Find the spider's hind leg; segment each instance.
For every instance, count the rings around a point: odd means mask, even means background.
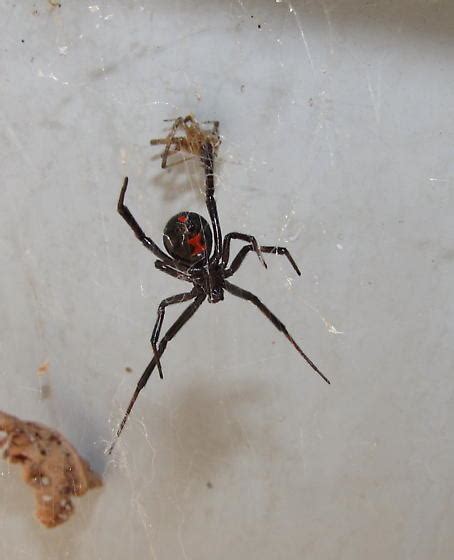
[[[168,330],[160,342],[157,351],[157,357],[160,358],[164,352],[169,341],[173,339],[180,330],[194,314],[206,298],[205,294],[197,294],[194,301],[186,308]],[[135,390],[120,424],[116,432],[116,436],[107,452],[109,454],[111,454],[120,435],[123,430],[132,409],[141,391],[145,386],[157,363],[157,359],[155,355],[144,371],[138,382]]]
[[[159,304],[157,313],[158,315],[150,340],[157,366],[160,378],[163,379],[163,375],[157,345],[165,313],[165,308],[169,305],[186,302],[187,301],[193,299],[198,295],[198,291],[194,289],[188,293],[179,294],[166,298]]]
[[[240,298],[251,302],[271,321],[278,330],[284,334],[289,341],[306,361],[312,368],[316,372],[330,385],[330,382],[326,376],[322,373],[314,363],[303,351],[290,334],[285,326],[261,301],[257,296],[245,290],[226,281],[225,282],[225,290],[234,295]]]

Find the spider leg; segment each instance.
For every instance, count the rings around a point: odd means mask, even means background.
[[[255,237],[249,235],[236,232],[232,232],[227,234],[224,238],[223,247],[222,261],[225,267],[228,263],[230,252],[230,244],[232,239],[236,239],[246,241],[250,243],[249,247],[255,251],[260,261],[266,269],[267,266],[263,258],[261,249]]]
[[[117,209],[119,213],[129,225],[137,237],[147,249],[154,253],[154,255],[166,263],[171,264],[177,268],[182,267],[183,271],[187,269],[187,267],[183,265],[178,265],[167,255],[160,249],[158,245],[153,242],[151,238],[147,237],[129,210],[124,204],[124,199],[128,183],[128,177],[125,177],[118,201]]]
[[[235,273],[241,265],[248,253],[257,250],[251,245],[247,245],[241,249],[232,262],[229,268],[225,272],[227,277],[229,277]],[[301,273],[296,263],[290,253],[285,247],[271,246],[260,246],[261,253],[266,253],[282,255],[286,256],[292,266],[298,275],[301,276]]]
[[[160,342],[157,353],[159,358],[162,356],[169,342],[195,313],[205,299],[205,294],[199,294],[196,298],[182,313],[168,330]],[[111,454],[118,439],[126,423],[131,411],[140,392],[145,386],[157,363],[155,355],[144,371],[138,383],[122,420],[116,433],[116,436],[109,449],[107,454]]]
[[[192,281],[189,275],[185,272],[176,270],[169,266],[165,263],[161,261],[157,260],[156,262],[155,260],[155,267],[159,270],[171,276],[180,280],[182,280],[190,282]]]
[[[157,315],[158,315],[152,334],[150,341],[152,346],[160,378],[163,379],[162,369],[158,353],[157,343],[164,318],[165,312],[165,308],[169,305],[186,302],[187,301],[195,298],[199,292],[195,287],[191,292],[171,296],[162,300],[158,307]]]
[[[206,196],[206,202],[207,208],[212,224],[214,236],[214,251],[212,260],[217,261],[221,258],[222,248],[222,239],[221,230],[217,208],[216,202],[214,196],[215,185],[214,184],[214,150],[211,142],[207,142],[202,145],[201,154],[201,160],[204,167],[205,174]]]
[[[258,297],[251,293],[226,281],[225,282],[225,288],[229,293],[252,303],[269,319],[280,332],[282,332],[295,348],[312,368],[329,384],[331,383],[312,361],[303,351],[298,345],[288,331],[283,323],[262,303]]]

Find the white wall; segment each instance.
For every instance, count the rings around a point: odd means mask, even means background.
[[[74,518],[61,528],[46,532],[33,520],[33,496],[21,483],[18,468],[1,463],[0,498],[0,558],[44,560],[149,558],[159,560],[450,559],[454,548],[452,486],[454,458],[450,426],[453,420],[452,368],[454,227],[453,222],[453,103],[454,5],[448,1],[279,1],[67,2],[57,9],[43,1],[1,5],[0,151],[2,155],[0,349],[0,409],[59,428],[104,477],[106,487],[77,502]],[[163,359],[164,383],[154,375],[140,397],[112,459],[103,454],[151,352],[149,341],[159,300],[187,286],[160,273],[115,210],[123,175],[131,177],[127,203],[148,233],[158,242],[167,219],[182,208],[205,213],[197,164],[180,165],[162,173],[157,150],[148,141],[166,131],[163,119],[191,112],[201,120],[219,118],[223,139],[218,164],[217,195],[224,234],[232,229],[254,234],[262,244],[285,244],[304,270],[300,280],[282,257],[267,256],[268,272],[251,255],[233,281],[259,295],[281,319],[309,355],[332,380],[330,387],[318,378],[283,337],[252,306],[228,296],[221,305],[205,305],[169,347]],[[49,373],[39,377],[35,370],[48,359]],[[166,324],[177,316],[171,309]]]

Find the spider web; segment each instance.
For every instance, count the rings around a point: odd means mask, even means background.
[[[428,333],[421,320],[448,300],[452,231],[448,209],[452,207],[451,132],[445,129],[451,91],[436,70],[451,75],[453,9],[447,2],[268,1],[136,2],[138,1],[4,3],[0,10],[3,49],[0,123],[3,169],[2,263],[1,410],[60,429],[104,479],[104,488],[75,501],[76,512],[68,524],[47,532],[33,520],[33,500],[16,467],[2,462],[0,525],[2,531],[1,558],[44,560],[208,559],[397,558],[449,558],[453,512],[448,491],[454,453],[447,437],[452,396],[443,373],[449,371],[452,307],[434,316]],[[329,389],[254,306],[227,295],[222,305],[204,305],[169,344],[162,359],[164,382],[154,372],[140,396],[112,456],[105,455],[140,375],[152,357],[149,342],[159,301],[190,286],[160,273],[115,210],[123,176],[130,177],[126,203],[147,234],[160,245],[165,221],[182,209],[206,215],[201,167],[193,157],[161,170],[159,147],[149,145],[150,139],[166,135],[169,124],[162,121],[191,113],[200,121],[219,119],[222,140],[216,165],[216,196],[223,234],[234,230],[254,235],[261,244],[286,246],[303,271],[299,279],[285,258],[266,254],[267,272],[251,253],[231,282],[257,294],[281,320],[309,356],[334,383]],[[442,381],[435,388],[427,378],[435,348]],[[161,332],[165,332],[185,306],[169,306]],[[435,273],[425,272],[431,258]],[[243,245],[235,241],[232,256]],[[402,379],[406,389],[394,388]]]

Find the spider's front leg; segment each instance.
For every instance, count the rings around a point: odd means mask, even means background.
[[[214,251],[212,259],[218,262],[221,257],[222,251],[222,236],[216,202],[214,195],[215,188],[214,181],[214,159],[215,155],[213,145],[212,143],[208,141],[202,145],[201,156],[201,160],[204,168],[205,176],[206,200],[206,205],[211,221],[214,234]]]
[[[230,244],[232,239],[235,239],[249,242],[251,245],[247,246],[255,251],[260,261],[266,269],[267,267],[266,262],[264,261],[261,248],[258,243],[255,237],[253,236],[236,232],[232,232],[227,234],[224,238],[223,246],[222,261],[225,268],[229,260],[230,252]]]
[[[199,290],[194,288],[191,292],[179,294],[166,298],[159,304],[157,313],[158,315],[152,334],[150,341],[152,346],[160,378],[163,379],[162,369],[158,352],[157,341],[158,343],[159,336],[164,318],[165,312],[165,308],[169,305],[185,302],[195,298],[199,294]]]
[[[287,248],[278,246],[259,246],[262,253],[274,254],[286,256],[292,266],[298,275],[301,276],[301,273],[296,263]],[[236,272],[243,262],[248,253],[252,251],[256,251],[255,247],[251,245],[247,245],[241,249],[232,262],[230,266],[226,271],[226,277],[232,276]]]
[[[119,213],[132,229],[136,236],[142,243],[149,250],[157,257],[165,263],[186,271],[187,267],[176,263],[166,254],[161,250],[157,244],[153,242],[151,238],[147,237],[144,232],[135,219],[128,208],[124,203],[124,200],[128,184],[128,177],[125,177],[123,185],[120,194],[117,206],[117,209]]]

